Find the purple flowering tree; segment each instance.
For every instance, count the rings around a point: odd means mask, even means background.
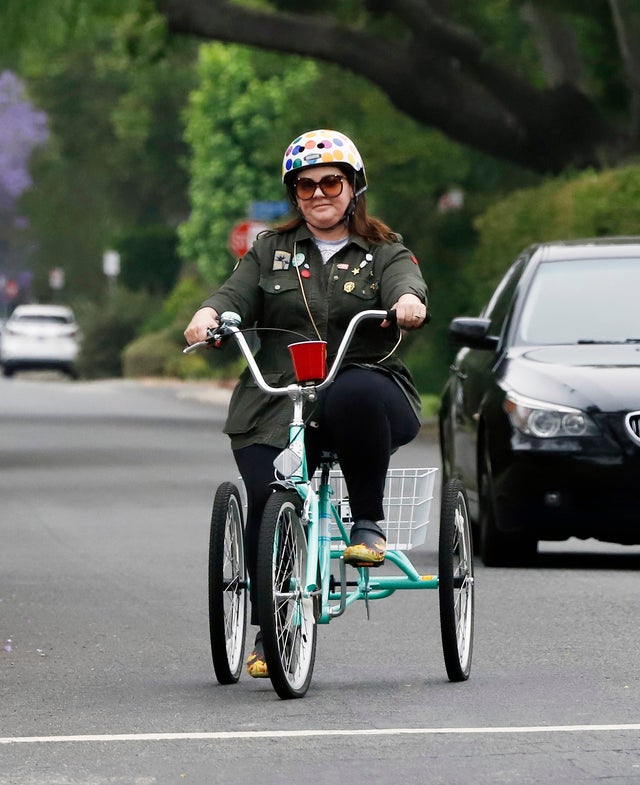
[[[26,219],[19,215],[17,209],[18,200],[31,184],[28,166],[30,157],[33,151],[46,143],[49,135],[46,114],[34,108],[27,97],[23,82],[13,73],[6,70],[0,73],[0,317],[6,316],[9,307],[27,297],[32,274],[25,267],[25,253],[21,239],[22,230],[26,227]]]
[[[0,213],[14,215],[17,201],[31,183],[28,167],[30,156],[35,149],[45,144],[48,138],[47,117],[45,113],[34,108],[26,96],[25,88],[21,80],[12,72],[5,70],[0,75]]]

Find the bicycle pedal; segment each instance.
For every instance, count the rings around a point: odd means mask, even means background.
[[[358,562],[360,563],[345,562],[352,566],[358,568],[376,568],[381,567],[384,563],[384,561],[374,563],[372,562]]]

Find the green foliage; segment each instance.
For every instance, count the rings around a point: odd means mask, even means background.
[[[297,131],[287,129],[286,119],[290,105],[310,84],[317,72],[310,61],[298,61],[282,73],[271,71],[261,75],[253,64],[250,49],[214,44],[201,46],[199,64],[200,85],[190,96],[186,137],[192,148],[190,193],[192,210],[188,221],[180,227],[182,255],[195,263],[202,274],[212,282],[221,283],[233,266],[227,247],[228,235],[234,223],[247,217],[251,201],[280,199],[282,193],[278,185],[278,171],[284,147]]]
[[[124,376],[156,376],[186,379],[220,379],[235,378],[240,371],[238,350],[232,345],[225,346],[225,351],[203,351],[185,356],[181,353],[185,345],[184,330],[194,313],[210,292],[199,275],[184,273],[167,298],[141,321],[122,354],[122,371]]]
[[[543,85],[535,43],[530,30],[522,18],[520,3],[515,3],[511,0],[483,0],[479,2],[468,2],[464,0],[454,1],[453,15],[456,22],[473,30],[486,47],[485,57],[489,60],[493,59],[516,72],[528,74],[531,81],[541,86]]]
[[[122,365],[121,354],[124,348],[135,336],[140,326],[157,306],[157,302],[146,293],[133,293],[121,288],[114,291],[103,305],[98,307],[92,303],[83,303],[76,305],[77,316],[83,332],[83,337],[78,365],[79,375],[85,378],[97,378],[118,377],[122,375]]]
[[[177,253],[177,235],[175,230],[163,225],[157,225],[132,230],[115,240],[114,247],[120,253],[121,261],[120,283],[127,288],[134,291],[144,290],[157,295],[168,294],[176,282],[182,263]]]
[[[122,354],[123,376],[131,378],[155,377],[186,380],[217,380],[236,379],[243,366],[235,352],[211,350],[204,349],[188,355],[183,354],[184,340],[179,344],[175,339],[174,333],[170,328],[153,333],[140,336],[127,345]]]
[[[479,232],[479,244],[473,263],[466,269],[466,279],[474,283],[476,308],[483,305],[500,277],[519,252],[532,243],[561,239],[622,235],[637,235],[640,231],[640,164],[600,172],[589,172],[548,181],[538,187],[515,191],[506,198],[494,204],[476,220],[476,226]]]
[[[161,377],[167,376],[166,366],[170,358],[179,351],[168,330],[164,330],[139,337],[127,345],[122,352],[122,375],[128,378]]]
[[[84,46],[87,40],[95,40],[105,34],[118,20],[136,17],[147,19],[154,17],[163,22],[162,18],[158,16],[152,0],[59,0],[3,0],[0,12],[0,51],[5,64],[18,68],[23,72],[32,68],[41,69],[46,62],[52,67],[52,57],[57,52],[74,49],[80,44]]]
[[[209,294],[209,289],[199,275],[185,272],[168,295],[163,301],[160,308],[149,318],[141,328],[141,333],[145,334],[169,328],[176,343],[184,344],[183,330],[195,311]]]
[[[435,418],[438,412],[440,401],[440,397],[437,395],[431,394],[421,395],[422,415],[422,419],[428,419]]]
[[[163,19],[146,11],[135,14],[133,3],[112,30],[98,24],[78,39],[72,38],[67,47],[49,45],[46,58],[30,57],[25,67],[29,89],[35,103],[48,113],[51,132],[50,145],[39,155],[33,171],[34,187],[23,200],[22,208],[30,223],[29,233],[34,251],[30,264],[36,275],[35,295],[43,299],[48,293],[48,270],[56,265],[66,272],[66,296],[71,299],[102,296],[106,282],[102,272],[102,253],[113,245],[115,237],[143,227],[162,224],[174,227],[187,213],[187,173],[182,164],[187,148],[182,138],[183,129],[181,113],[194,77],[192,67],[195,45],[176,40],[164,45]]]

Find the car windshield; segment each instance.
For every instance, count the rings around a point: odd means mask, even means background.
[[[640,310],[638,306],[638,293],[640,289],[640,258],[616,258],[543,262],[539,265],[530,287],[520,320],[516,342],[530,344],[556,344],[640,342]]]

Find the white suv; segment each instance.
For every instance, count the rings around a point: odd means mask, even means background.
[[[76,373],[75,364],[78,356],[80,332],[72,310],[66,306],[29,304],[17,306],[5,324],[0,335],[0,362],[3,367],[3,375],[10,378],[16,370],[29,369],[58,369],[74,377]]]

